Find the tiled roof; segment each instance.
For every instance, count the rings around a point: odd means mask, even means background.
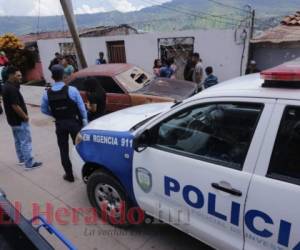
[[[286,16],[282,21],[281,24],[285,25],[294,26],[300,26],[300,11],[297,11],[295,15]]]
[[[266,42],[273,43],[293,42],[297,42],[300,41],[300,11],[299,11],[294,15],[287,16],[280,22],[282,23],[278,26],[267,30],[253,39],[252,38],[251,43],[268,43]]]

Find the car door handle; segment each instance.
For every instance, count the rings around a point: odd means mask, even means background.
[[[212,185],[211,183],[212,187],[216,189],[230,194],[236,196],[240,197],[241,195],[242,197],[242,192],[233,188],[227,188],[222,186],[217,183],[212,183]]]

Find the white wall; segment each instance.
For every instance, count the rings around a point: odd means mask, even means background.
[[[42,105],[41,104],[42,97],[45,91],[45,87],[31,86],[21,85],[21,92],[24,98],[25,103],[31,105],[38,106]]]
[[[88,65],[93,65],[98,55],[98,51],[104,51],[107,55],[106,41],[124,40],[126,53],[127,62],[137,65],[143,68],[147,71],[152,72],[153,61],[158,57],[158,38],[185,37],[194,37],[195,39],[194,48],[195,52],[199,52],[203,61],[204,66],[213,66],[216,74],[221,81],[229,79],[240,75],[240,66],[243,48],[243,45],[237,45],[234,39],[235,30],[193,30],[191,31],[185,31],[165,33],[150,33],[134,35],[105,37],[85,38],[81,38],[83,48]],[[51,60],[54,56],[55,52],[59,51],[59,43],[64,42],[70,42],[70,39],[54,39],[50,40],[42,40],[38,41],[38,45],[43,66],[44,75],[47,81],[51,83],[51,76],[48,67]],[[246,47],[244,63],[243,67],[245,67],[247,59],[248,47],[247,45]]]

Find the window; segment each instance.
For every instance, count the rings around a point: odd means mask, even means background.
[[[96,77],[96,78],[102,86],[107,93],[124,93],[123,91],[114,80],[110,77]],[[68,85],[76,87],[79,91],[85,91],[86,89],[84,85],[84,81],[88,78],[83,77],[81,78],[77,78]]]
[[[290,106],[286,108],[284,113],[276,140],[272,155],[268,172],[268,177],[281,180],[300,185],[300,156],[299,152],[300,144],[300,107],[294,107]]]
[[[126,59],[125,42],[123,41],[109,41],[111,42],[107,42],[107,46],[109,63],[126,63]]]
[[[85,91],[84,80],[87,78],[78,78],[74,80],[68,85],[75,87],[80,91]]]
[[[191,157],[229,167],[241,170],[243,166],[247,153],[261,113],[263,105],[257,104],[250,104],[236,103],[232,104],[226,103],[217,103],[191,107],[176,114],[167,120],[162,122],[151,131],[154,139],[154,147],[165,150],[185,155]]]
[[[153,76],[152,76],[140,68],[136,67],[133,67],[128,70],[121,73],[115,76],[118,81],[123,84],[124,87],[130,92],[135,92],[141,89],[145,86],[152,80],[153,80]]]
[[[104,89],[107,93],[111,93],[124,94],[124,92],[114,80],[110,77],[96,77],[97,79],[100,83]]]

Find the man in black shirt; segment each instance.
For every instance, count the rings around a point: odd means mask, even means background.
[[[96,59],[96,65],[106,64],[107,63],[105,59],[104,58],[104,53],[103,52],[99,52],[99,57],[100,58]]]
[[[84,85],[87,92],[87,102],[88,118],[89,122],[90,122],[100,117],[105,114],[106,104],[106,95],[105,91],[101,85],[101,83],[95,78],[89,78],[84,81]]]
[[[246,68],[246,72],[245,74],[247,75],[257,73],[261,72],[260,71],[257,67],[256,61],[252,60],[251,60],[249,64],[247,70]]]
[[[59,64],[60,64],[60,63],[62,59],[62,57],[60,53],[56,52],[55,54],[55,58],[52,60],[51,61],[49,67],[47,68],[51,71],[52,66]]]
[[[12,128],[15,144],[17,156],[19,161],[18,165],[22,166],[25,165],[25,170],[31,170],[39,167],[43,164],[40,162],[35,162],[32,156],[32,143],[29,124],[28,122],[29,120],[28,113],[23,97],[19,91],[22,75],[20,71],[14,67],[10,66],[7,70],[8,79],[3,88],[3,99],[4,107],[8,123]]]
[[[184,71],[184,79],[187,81],[193,81],[194,65],[192,59],[193,53],[189,53],[189,54],[186,64]]]

